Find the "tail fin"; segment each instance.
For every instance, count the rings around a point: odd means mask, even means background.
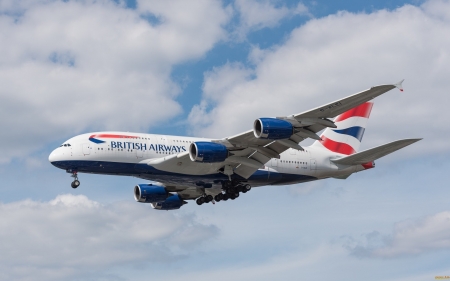
[[[372,102],[366,102],[337,116],[334,121],[337,128],[326,128],[321,136],[321,140],[314,142],[313,146],[320,146],[330,151],[347,155],[353,154],[357,152],[360,146],[361,142],[371,111],[373,104]]]

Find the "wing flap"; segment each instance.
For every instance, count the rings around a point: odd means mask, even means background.
[[[386,144],[373,148],[357,153],[349,156],[337,159],[332,159],[331,161],[337,164],[348,165],[354,165],[368,163],[385,156],[398,150],[414,143],[422,139],[407,139],[399,140]]]
[[[261,153],[256,151],[256,152],[252,154],[249,158],[243,159],[233,159],[232,156],[227,159],[227,161],[232,160],[231,161],[236,163],[240,163],[241,164],[234,169],[234,173],[235,173],[246,179],[247,179],[259,169],[264,167],[264,164],[270,161],[271,157],[267,157],[267,156]]]

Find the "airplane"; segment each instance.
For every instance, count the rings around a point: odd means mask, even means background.
[[[49,154],[49,160],[53,165],[70,173],[74,179],[71,184],[72,188],[77,188],[80,184],[78,173],[131,176],[151,182],[134,186],[134,197],[137,202],[150,203],[153,209],[162,210],[177,210],[189,200],[195,200],[198,205],[236,199],[241,194],[250,191],[252,187],[294,184],[329,178],[347,179],[351,174],[376,167],[375,160],[421,140],[421,138],[399,140],[358,152],[373,104],[371,100],[395,88],[403,92],[402,81],[395,84],[380,85],[347,97],[301,113],[280,117],[255,119],[252,130],[221,139],[214,139],[122,132],[96,132],[79,135],[69,139]],[[304,147],[299,144],[308,137],[316,141],[312,145]],[[316,134],[323,130],[322,135]]]

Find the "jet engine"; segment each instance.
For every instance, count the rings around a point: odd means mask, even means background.
[[[167,198],[169,193],[168,192],[164,187],[156,185],[148,184],[140,184],[135,186],[134,191],[134,195],[135,199],[137,202],[148,203],[154,203],[163,201]]]
[[[189,150],[190,159],[195,162],[210,163],[223,162],[227,158],[229,154],[228,149],[224,145],[216,143],[208,142],[195,142],[190,145]]]
[[[276,140],[281,139],[286,139],[292,136],[294,132],[293,125],[289,122],[284,120],[272,118],[260,118],[254,121],[254,134],[256,138]]]
[[[153,208],[153,209],[162,210],[172,210],[179,209],[182,205],[187,204],[187,202],[183,200],[182,200],[178,194],[169,194],[169,197],[165,200],[161,202],[153,203],[151,204]]]

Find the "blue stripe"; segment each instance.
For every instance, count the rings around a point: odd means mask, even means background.
[[[89,138],[90,141],[98,144],[102,143],[106,142],[104,141],[93,138]]]
[[[357,139],[361,142],[362,138],[364,134],[365,128],[360,127],[358,126],[354,126],[356,127],[352,127],[340,130],[332,130],[335,132],[341,134],[349,135],[352,136]]]

